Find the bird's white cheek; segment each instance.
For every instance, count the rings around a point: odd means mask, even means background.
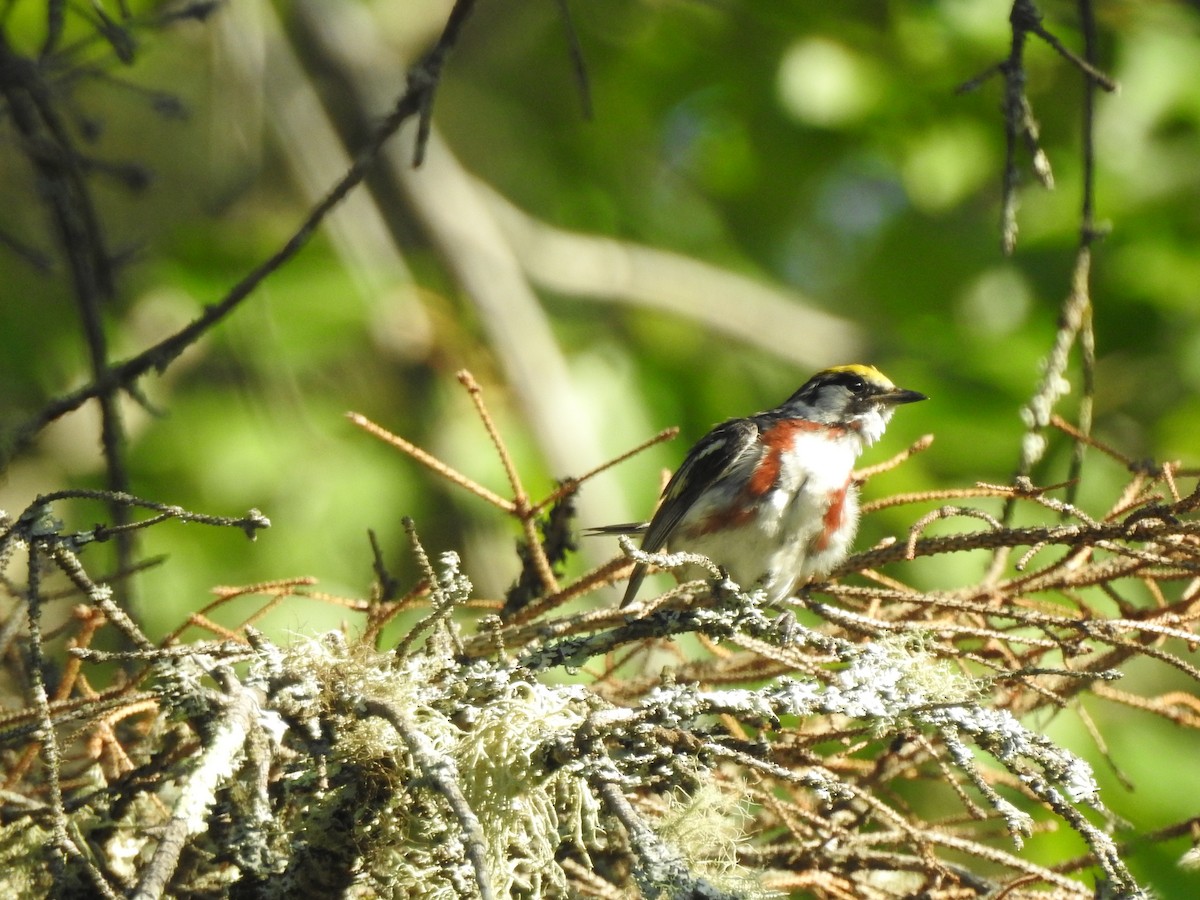
[[[882,436],[894,412],[894,407],[888,407],[871,409],[863,414],[859,419],[859,429],[864,445],[870,446]]]

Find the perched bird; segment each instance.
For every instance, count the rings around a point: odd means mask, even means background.
[[[925,394],[898,388],[873,366],[847,365],[819,371],[780,406],[748,417],[731,419],[715,427],[694,445],[664,490],[662,502],[649,523],[608,526],[591,530],[603,534],[643,534],[642,550],[690,551],[708,557],[745,590],[763,588],[772,603],[789,596],[794,586],[827,574],[846,557],[858,523],[858,498],[851,472],[861,452],[881,437],[897,405],[926,399]],[[646,563],[635,565],[621,607],[632,604],[646,575]],[[684,571],[684,578],[701,576]]]

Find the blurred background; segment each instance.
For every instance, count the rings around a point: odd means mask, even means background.
[[[993,0],[818,4],[701,3],[594,0],[518,4],[480,0],[444,67],[425,164],[412,169],[413,129],[392,140],[378,166],[303,252],[163,375],[141,382],[153,410],[127,403],[131,484],[136,495],[222,516],[260,508],[274,524],[252,545],[239,533],[168,523],[143,534],[140,554],[170,558],[137,580],[137,613],[159,635],[211,600],[213,586],[313,575],[329,594],[365,597],[372,580],[368,527],[378,533],[386,560],[406,585],[417,578],[400,520],[412,515],[428,551],[459,550],[481,598],[499,598],[518,572],[515,527],[500,513],[351,426],[343,414],[354,409],[421,446],[501,494],[508,493],[500,463],[454,372],[472,370],[534,498],[675,424],[682,434],[587,484],[579,497],[580,526],[643,518],[652,510],[662,475],[713,422],[776,405],[819,367],[866,360],[932,400],[902,412],[864,463],[878,462],[929,432],[933,448],[867,485],[865,496],[1010,479],[1021,447],[1020,407],[1034,392],[1069,285],[1080,225],[1082,80],[1076,69],[1036,38],[1027,47],[1028,91],[1056,180],[1052,192],[1036,185],[1023,147],[1017,252],[1001,253],[1002,83],[993,78],[965,95],[955,89],[1009,54],[1009,5]],[[132,165],[149,180],[92,176],[110,244],[122,256],[118,303],[106,312],[113,355],[124,358],[178,329],[279,248],[339,177],[404,88],[406,69],[434,42],[452,7],[445,0],[237,2],[135,31],[133,62],[121,64],[84,13],[70,19],[58,100],[78,141],[99,160]],[[1096,435],[1131,458],[1199,460],[1200,396],[1200,15],[1193,4],[1115,2],[1099,4],[1100,64],[1121,86],[1099,100],[1096,123],[1097,215],[1112,231],[1096,248],[1092,285],[1097,346]],[[0,247],[0,415],[7,430],[57,395],[89,381],[82,341],[61,270]],[[1194,736],[1096,704],[1091,709],[1136,792],[1121,787],[1074,716],[1040,724],[1097,764],[1110,806],[1144,832],[1199,811]],[[88,407],[59,421],[6,469],[0,507],[16,514],[40,492],[104,484],[95,410]],[[0,146],[0,232],[54,257],[31,174],[5,128]],[[1173,867],[1186,839],[1139,853],[1133,867],[1165,896],[1196,896],[1200,880]],[[1079,489],[1081,506],[1101,516],[1128,478],[1123,466],[1092,452]],[[316,601],[289,601],[266,621],[276,636],[337,627],[346,614]],[[42,5],[5,3],[5,37],[17,50],[35,54],[45,31]],[[1044,3],[1045,26],[1072,48],[1081,47],[1075,4]],[[921,573],[931,587],[977,578],[985,560],[967,555]],[[867,519],[858,545],[903,532],[915,513],[895,508]],[[1054,436],[1037,482],[1063,479],[1071,446]],[[571,565],[577,573],[616,552],[611,541],[591,540]],[[100,505],[55,509],[75,528],[104,519]],[[1191,789],[1160,776],[1164,759],[1177,759]],[[143,23],[179,7],[133,3]],[[1061,413],[1070,420],[1078,402],[1078,366]],[[586,90],[571,63],[573,38],[586,64]],[[84,560],[104,569],[103,547]]]

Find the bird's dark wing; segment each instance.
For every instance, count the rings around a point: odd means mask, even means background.
[[[732,419],[716,427],[695,445],[664,489],[662,501],[651,520],[641,548],[652,553],[661,549],[681,519],[705,491],[724,476],[757,440],[760,430],[753,419]]]
[[[676,526],[705,490],[726,475],[757,441],[759,429],[755,419],[731,419],[714,428],[694,446],[664,489],[662,501],[647,527],[641,548],[648,552],[658,551],[665,545]],[[628,606],[634,599],[646,574],[646,565],[638,563],[632,573],[621,606]]]

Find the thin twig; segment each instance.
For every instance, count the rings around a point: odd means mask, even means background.
[[[578,35],[571,16],[568,0],[556,0],[570,59],[575,82],[580,98],[584,118],[590,120],[593,116],[591,93],[587,69]]]
[[[448,618],[454,606],[455,598],[452,592],[445,591],[439,583],[437,575],[416,531],[415,522],[409,517],[405,517],[403,523],[419,567],[430,590],[432,606],[430,614],[414,625],[393,651],[395,657],[403,659],[411,653],[417,639],[422,633]]]
[[[256,726],[259,705],[253,692],[243,687],[229,671],[222,679],[229,700],[217,720],[216,730],[208,744],[198,755],[198,763],[182,785],[170,819],[163,829],[153,855],[143,871],[130,900],[157,900],[164,895],[169,883],[177,868],[188,837],[207,828],[205,813],[216,801],[219,787],[232,776],[245,752],[250,734]]]
[[[29,688],[32,704],[38,715],[37,725],[41,736],[49,806],[52,813],[52,845],[50,849],[50,865],[56,887],[61,890],[65,882],[67,857],[77,855],[68,833],[69,822],[64,809],[61,782],[61,755],[52,717],[49,694],[44,679],[45,658],[41,627],[40,565],[38,546],[30,546],[27,568],[26,612],[29,634]]]
[[[482,389],[469,371],[464,369],[456,374],[457,379],[466,388],[503,467],[513,493],[513,513],[522,525],[526,543],[526,549],[542,584],[544,593],[553,594],[560,589],[537,531],[536,513],[505,443],[483,400]]]
[[[418,129],[413,154],[413,167],[421,167],[431,132],[433,103],[445,59],[458,38],[475,5],[476,0],[456,0],[437,42],[410,71],[408,77],[408,93],[417,96]]]
[[[855,481],[862,483],[878,475],[896,468],[918,453],[924,452],[929,449],[934,441],[934,435],[926,434],[917,439],[909,447],[885,461],[872,466],[859,469],[854,472]]]
[[[568,494],[577,490],[580,485],[609,469],[658,444],[674,439],[679,433],[679,426],[672,426],[661,431],[656,435],[627,451],[578,476],[568,479],[545,498],[532,506],[532,511],[538,513]]]
[[[410,85],[375,131],[352,165],[322,200],[310,210],[301,224],[279,249],[239,280],[219,302],[207,306],[202,314],[180,330],[130,358],[111,365],[88,385],[48,402],[33,416],[15,428],[7,445],[9,455],[25,451],[45,426],[95,398],[109,396],[154,370],[161,373],[185,350],[237,308],[271,275],[294,257],[311,239],[328,214],[366,177],[386,143],[405,121],[422,110],[430,85]],[[468,9],[474,3],[460,0],[456,6]]]
[[[346,414],[347,418],[356,425],[376,437],[404,452],[442,477],[509,514],[515,513],[516,507],[513,501],[504,498],[454,469],[433,455],[402,438],[390,432],[358,413],[351,412]]]
[[[87,350],[92,379],[96,383],[106,382],[110,365],[103,309],[112,307],[116,294],[112,259],[81,159],[67,124],[60,117],[49,86],[44,82],[44,68],[16,55],[0,31],[0,92],[6,101],[6,111],[21,137],[21,144],[36,178],[39,199],[47,206],[60,256],[65,260]],[[108,488],[115,492],[126,492],[131,485],[125,462],[125,438],[119,402],[120,383],[114,383],[95,395],[100,409],[101,444]],[[116,543],[116,569],[127,569],[132,565],[136,547],[132,535],[119,534]],[[42,53],[48,53],[57,42],[57,28],[62,25],[61,12],[51,15],[51,24]],[[127,521],[127,507],[109,503],[110,516],[119,525]],[[129,582],[119,584],[121,606],[131,609]]]

